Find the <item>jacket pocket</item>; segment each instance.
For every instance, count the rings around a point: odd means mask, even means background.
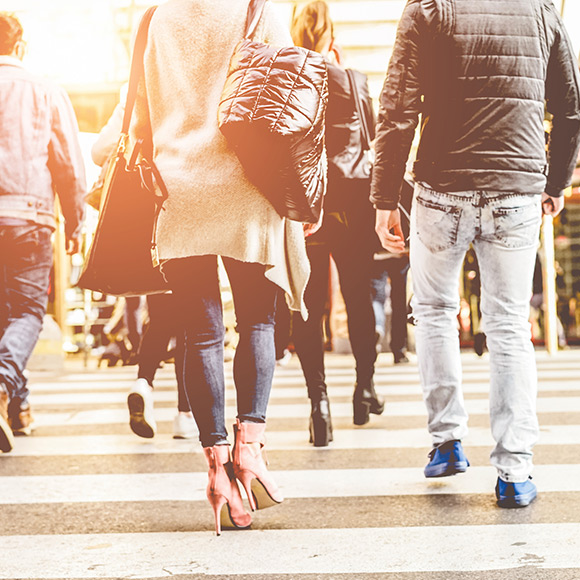
[[[416,202],[416,226],[417,236],[426,247],[433,253],[443,251],[449,249],[455,245],[457,241],[460,217],[462,212],[461,208],[454,206],[448,206],[417,196],[415,200]]]

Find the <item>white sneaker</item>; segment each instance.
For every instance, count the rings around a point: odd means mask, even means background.
[[[276,360],[276,365],[280,367],[284,367],[288,365],[292,359],[292,352],[286,348],[282,357]]]
[[[173,439],[190,439],[198,435],[198,430],[194,419],[191,413],[179,412],[175,417],[173,423]]]
[[[130,429],[137,435],[144,438],[153,438],[157,429],[153,409],[153,390],[146,379],[137,379],[127,399],[130,416]]]

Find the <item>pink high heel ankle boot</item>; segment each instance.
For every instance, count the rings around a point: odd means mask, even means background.
[[[267,508],[281,503],[284,499],[268,470],[262,455],[262,449],[265,444],[265,423],[242,422],[238,420],[234,426],[235,440],[233,454],[234,472],[236,477],[242,484],[246,492],[252,510]]]
[[[208,476],[207,497],[214,511],[216,530],[216,535],[220,535],[221,527],[248,528],[251,524],[252,519],[250,514],[245,511],[240,492],[233,470],[230,455],[229,445],[218,445],[204,448],[204,453],[209,467]]]

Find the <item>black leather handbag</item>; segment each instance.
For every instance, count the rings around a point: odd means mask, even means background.
[[[327,165],[324,141],[324,123],[328,94],[327,64],[321,54],[299,47],[276,48],[252,39],[267,0],[252,0],[249,5],[244,39],[235,47],[218,110],[218,119],[220,130],[236,153],[248,178],[272,204],[281,216],[300,222],[316,223],[320,215],[327,182]]]
[[[369,126],[369,121],[363,110],[361,95],[357,83],[363,83],[364,95],[368,102],[366,107],[372,112],[372,104],[369,96],[366,76],[350,69],[346,69],[351,96],[356,114],[356,120],[352,123],[353,129],[352,137],[346,148],[337,155],[332,157],[332,167],[334,175],[341,180],[346,180],[342,189],[353,191],[360,191],[370,187],[370,183],[373,163],[373,152],[370,147],[372,139]],[[359,130],[355,132],[355,123]]]
[[[130,296],[165,292],[170,289],[160,271],[155,235],[157,220],[167,195],[163,181],[152,160],[147,158],[147,152],[152,150],[151,145],[139,140],[130,153],[127,149],[130,122],[136,98],[138,82],[143,72],[143,57],[146,45],[149,24],[156,7],[148,9],[140,23],[133,54],[127,98],[121,134],[116,154],[112,159],[106,172],[103,187],[103,197],[96,231],[77,285],[82,288],[118,296]]]

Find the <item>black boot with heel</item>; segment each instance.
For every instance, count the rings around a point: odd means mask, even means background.
[[[369,422],[371,412],[372,413],[378,415],[382,414],[384,410],[384,401],[377,395],[372,382],[368,386],[364,387],[359,384],[355,385],[355,390],[353,398],[353,421],[355,425],[363,425]]]
[[[330,411],[329,402],[327,394],[325,392],[315,399],[310,400],[312,408],[311,412],[309,428],[310,432],[310,442],[316,447],[322,447],[327,446],[333,439],[333,434]]]

